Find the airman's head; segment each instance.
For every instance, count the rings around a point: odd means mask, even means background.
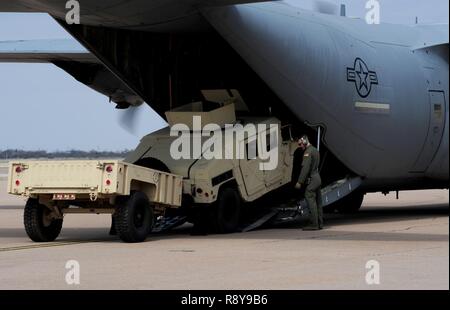
[[[303,150],[305,150],[308,146],[310,144],[309,139],[307,135],[303,135],[298,141],[298,143],[299,147]]]

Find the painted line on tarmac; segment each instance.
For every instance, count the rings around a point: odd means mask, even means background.
[[[0,253],[3,252],[19,251],[24,250],[37,249],[42,248],[59,247],[63,246],[76,245],[90,243],[95,243],[109,241],[114,240],[116,239],[106,239],[102,240],[86,240],[61,242],[45,243],[30,245],[21,246],[9,247],[0,248]]]

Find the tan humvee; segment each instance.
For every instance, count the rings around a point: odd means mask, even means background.
[[[210,231],[223,233],[235,231],[239,223],[242,203],[253,201],[291,182],[294,158],[294,154],[298,147],[296,142],[291,138],[290,127],[282,128],[280,121],[273,117],[236,117],[235,108],[237,100],[242,110],[242,100],[237,92],[233,91],[233,97],[228,97],[228,92],[220,91],[215,92],[209,91],[210,98],[206,97],[209,103],[196,102],[165,113],[170,126],[144,137],[136,150],[127,157],[125,161],[155,169],[170,172],[183,177],[183,187],[184,203],[187,208],[197,207],[202,214],[193,219],[194,223]],[[203,155],[199,157],[177,158],[171,154],[171,148],[180,135],[170,134],[176,124],[184,124],[192,135],[201,127],[212,123],[218,125],[215,132],[220,132],[222,143],[220,148],[216,152],[224,154],[228,152],[236,154],[240,152],[243,156],[236,156],[230,159],[206,159]],[[266,161],[259,157],[253,158],[249,157],[249,150],[259,147],[258,141],[263,141],[263,147],[276,152],[277,161],[274,169],[268,170],[260,169],[260,165]],[[247,125],[255,125],[256,131],[249,136],[245,130]],[[200,137],[200,144],[206,144],[212,135],[210,131],[206,136]],[[194,117],[201,117],[201,126],[194,127]],[[211,108],[211,101],[220,102],[216,109]],[[236,125],[234,131],[227,131],[227,125]],[[235,139],[228,139],[231,135],[235,135]],[[191,145],[194,138],[190,137]],[[270,132],[277,133],[271,136]]]

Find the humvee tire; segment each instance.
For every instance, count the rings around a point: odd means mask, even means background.
[[[154,223],[154,211],[145,193],[136,191],[132,193],[129,197],[122,197],[118,199],[115,215],[115,225],[118,236],[123,241],[129,243],[143,242],[152,231]]]
[[[337,210],[338,213],[349,214],[358,212],[362,205],[364,198],[365,193],[361,192],[358,191],[350,194],[338,201],[334,206],[335,210]]]
[[[211,222],[213,231],[220,234],[236,232],[240,221],[241,209],[241,200],[237,190],[231,187],[226,187],[228,188],[221,189],[217,201],[212,205]]]
[[[59,235],[61,231],[63,223],[63,219],[51,219],[50,217],[51,211],[45,205],[39,204],[38,200],[29,198],[25,206],[24,213],[24,224],[26,232],[30,239],[36,242],[50,242],[55,240]]]

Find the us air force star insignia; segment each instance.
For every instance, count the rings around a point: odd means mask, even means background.
[[[363,98],[368,97],[371,91],[373,85],[378,85],[378,79],[376,71],[370,71],[364,61],[360,58],[356,58],[354,64],[354,68],[347,68],[347,81],[355,83],[356,89],[359,95]]]

